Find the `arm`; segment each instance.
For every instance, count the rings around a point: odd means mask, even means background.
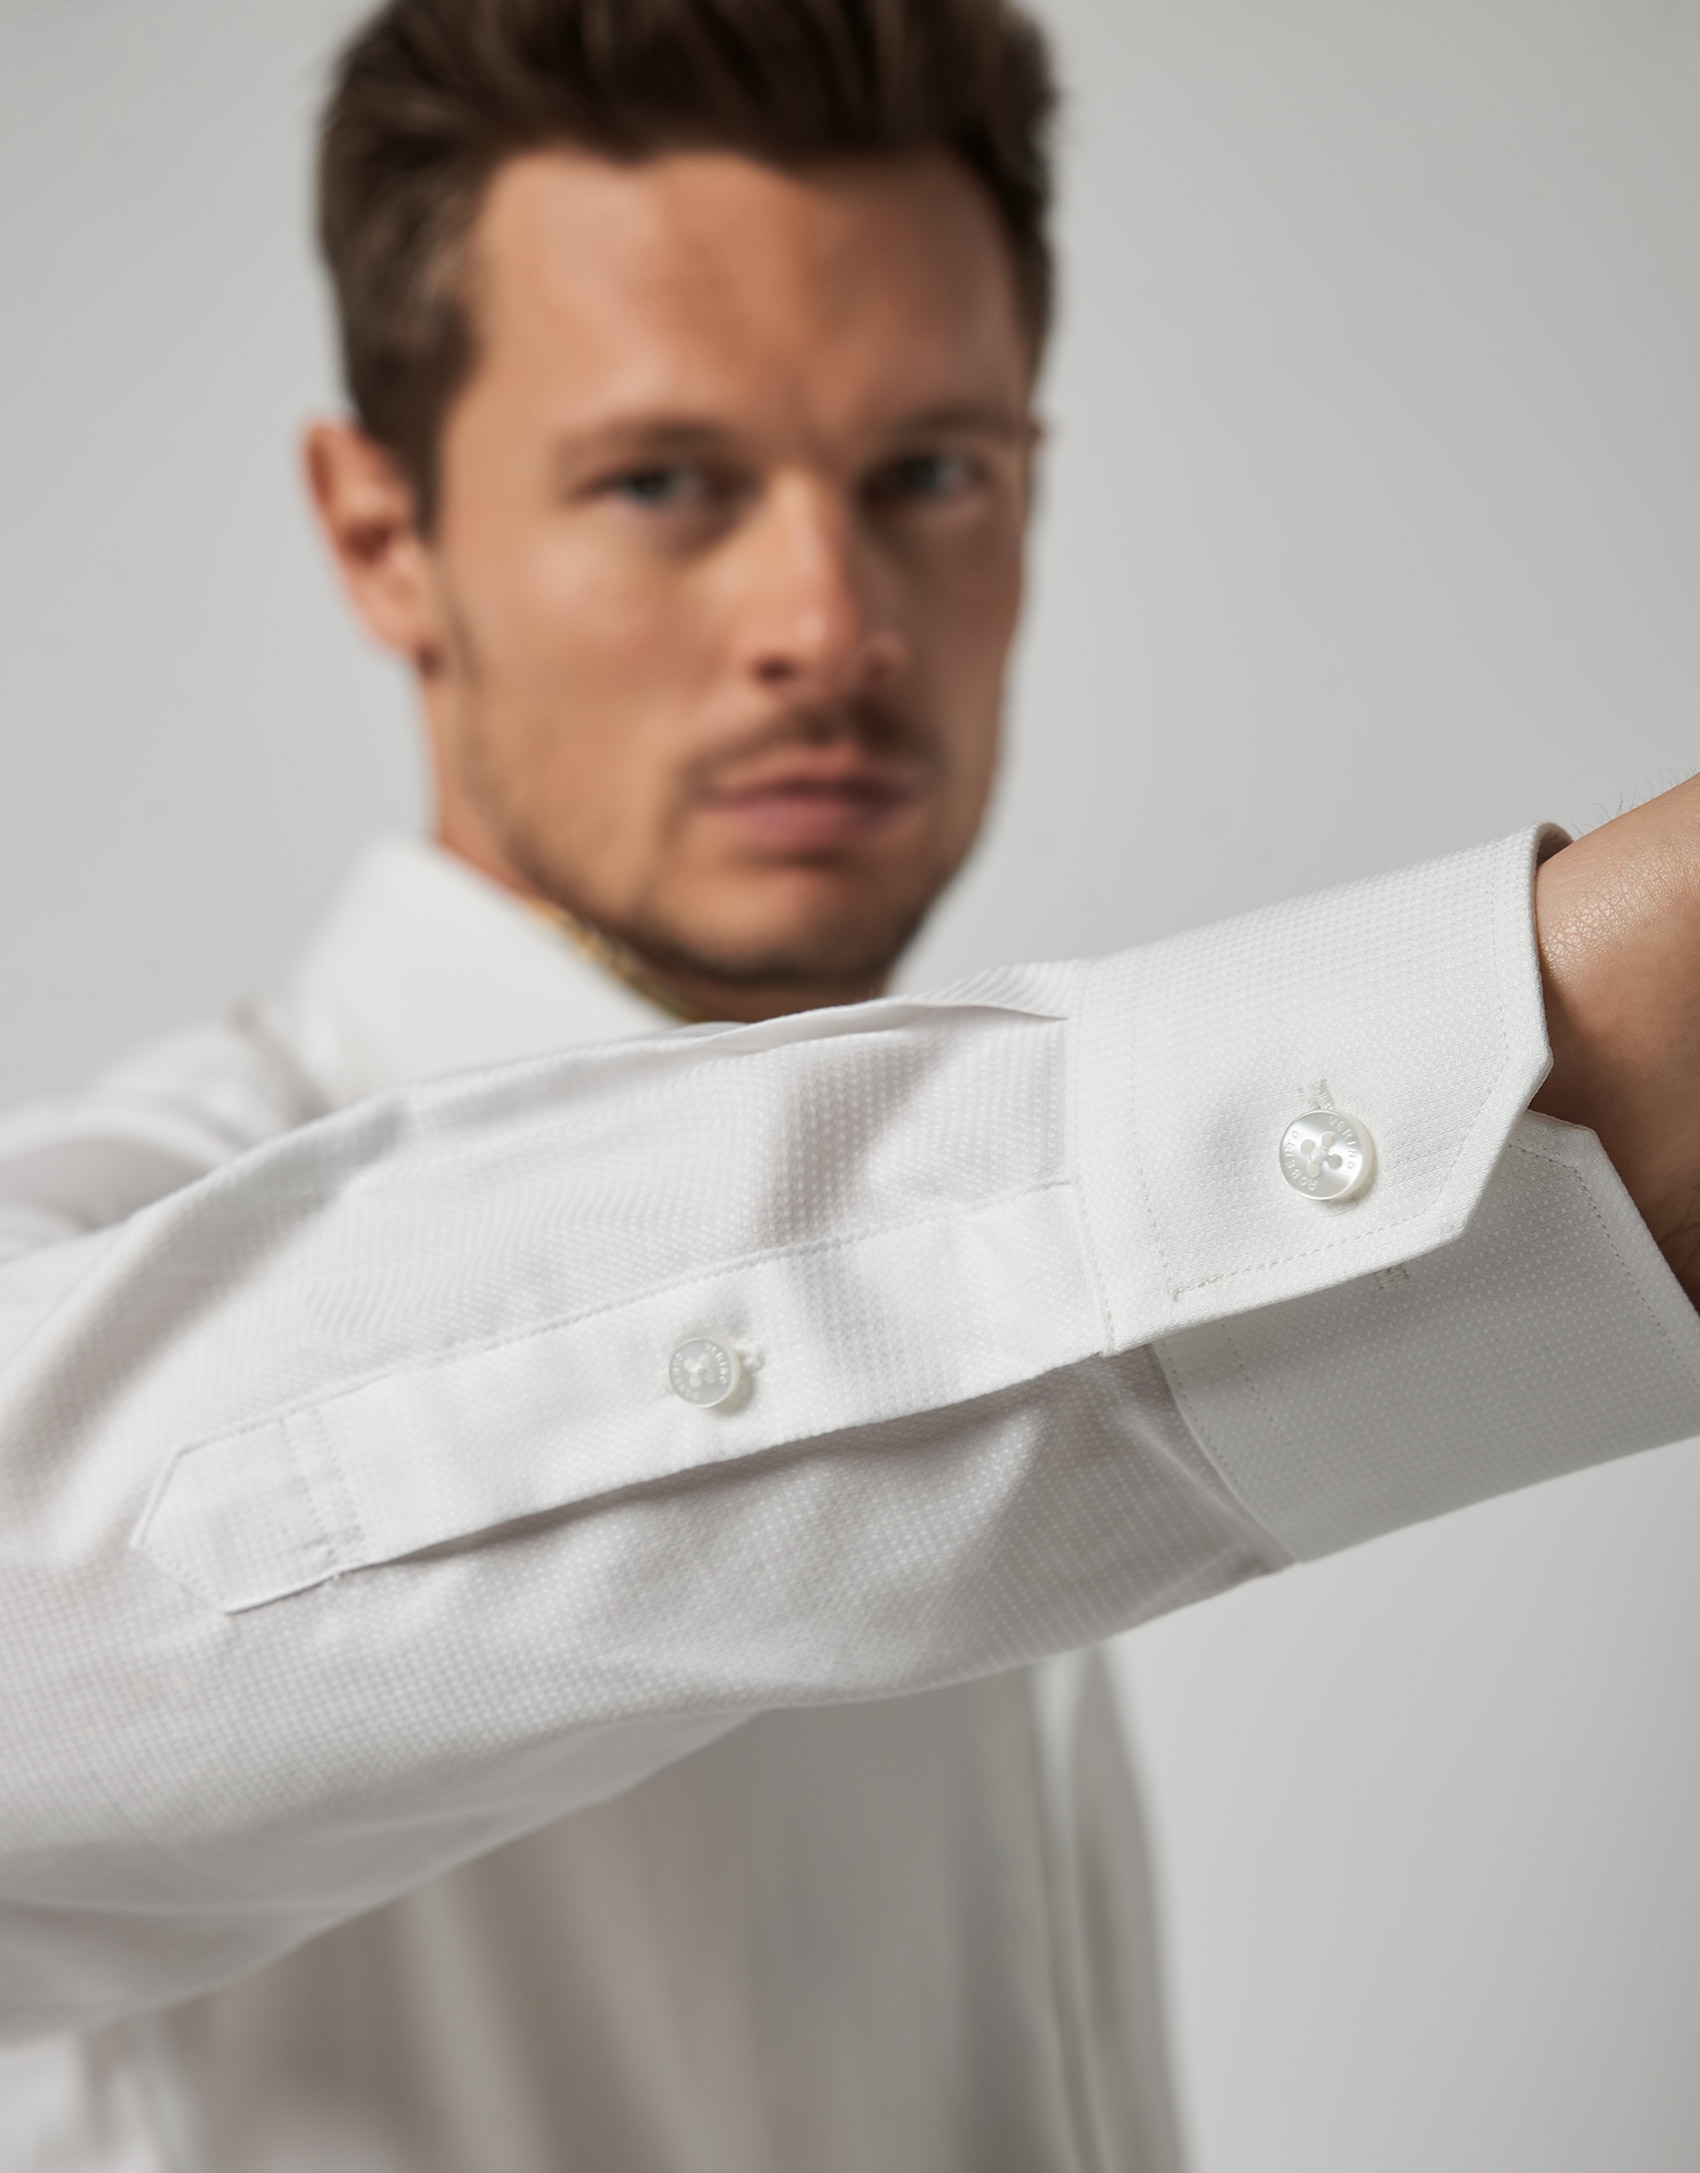
[[[1534,1108],[1596,1132],[1690,1299],[1700,1305],[1700,776],[1584,836],[1544,863],[1537,877],[1536,908],[1553,1066]]]
[[[1016,970],[939,997],[582,1052],[386,1095],[250,1153],[109,1231],[21,1258],[0,1280],[19,1337],[0,1397],[0,2028],[25,2034],[187,1996],[563,1811],[614,1792],[762,1707],[894,1695],[1076,1646],[1261,1571],[1567,1468],[1700,1429],[1700,1331],[1594,1141],[1523,1112],[1548,1063],[1530,912],[1531,840],[1515,841],[1086,966]],[[1362,1198],[1330,1207],[1282,1181],[1274,1142],[1321,1084],[1375,1129],[1381,1168]],[[669,1352],[704,1327],[763,1357],[742,1400],[695,1409],[668,1388]]]

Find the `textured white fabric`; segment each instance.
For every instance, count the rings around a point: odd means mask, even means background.
[[[1591,1138],[1519,1116],[1545,1067],[1525,838],[1088,967],[1013,969],[937,997],[561,1053],[584,968],[520,911],[423,848],[383,854],[288,990],[240,1022],[153,1051],[72,1104],[21,1114],[0,1136],[0,1333],[0,1645],[0,2033],[96,2032],[13,2055],[83,2129],[49,2164],[514,2166],[1155,2166],[1169,2149],[1160,2112],[1115,2109],[1113,1955],[1056,1887],[1058,1792],[1026,1699],[985,1681],[1302,1554],[1700,1427],[1700,1332]],[[757,2035],[811,1975],[781,1970],[736,2057],[681,2026],[668,2069],[665,1984],[632,1993],[636,1912],[598,1932],[574,1837],[720,1778],[743,1806],[766,1743],[795,1793],[841,1744],[893,1751],[891,1769],[1014,1873],[945,1908],[885,1848],[846,1878],[864,1928],[932,1917],[936,1955],[984,1937],[1011,1988],[972,2026],[960,2005],[914,2036],[930,2086],[856,2041],[787,2096]],[[616,2066],[653,2047],[654,2076],[553,2052],[578,2095],[513,2084],[507,2137],[463,2138],[420,2050],[374,2052],[364,2089],[272,2099],[241,2056],[242,2015],[271,2001],[301,2030],[315,1970],[342,1940],[370,1966],[386,1934],[331,1928],[404,1894],[366,1926],[486,1921],[469,1898],[529,1861],[539,1910],[563,1896],[612,2009],[632,1994]],[[1364,1198],[1330,1207],[1284,1185],[1274,1145],[1295,1112],[1333,1097],[1372,1126],[1381,1168]],[[666,1390],[673,1344],[708,1326],[761,1353],[746,1400],[694,1411]],[[956,1750],[927,1761],[905,1719],[933,1700]],[[594,984],[594,1031],[631,1029],[630,998]],[[1002,1796],[967,1781],[985,1759],[1028,1778]],[[493,994],[510,961],[536,1041]],[[412,1087],[459,1056],[518,1060]],[[278,2143],[292,2101],[320,2142]],[[852,2112],[885,2077],[898,2113]],[[1114,1788],[1062,1817],[1077,1840]]]
[[[1650,1442],[1691,1433],[1700,1378],[1693,1311],[1587,1131],[1531,1115],[1517,1125],[1473,1222],[1453,1246],[1337,1287],[1295,1307],[1269,1307],[1164,1339],[1161,1355],[1187,1419],[1241,1497],[1299,1558],[1313,1557],[1508,1489],[1590,1464],[1613,1437]],[[1547,1416],[1537,1437],[1526,1431],[1520,1414],[1537,1401]]]

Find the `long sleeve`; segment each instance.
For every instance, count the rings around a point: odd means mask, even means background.
[[[894,1695],[1078,1646],[1251,1574],[1579,1465],[1700,1430],[1700,1329],[1591,1136],[1523,1115],[1547,1061],[1529,909],[1528,836],[1098,963],[1005,971],[939,996],[593,1048],[378,1096],[256,1148],[111,1227],[19,1256],[0,1273],[12,1350],[0,1393],[0,2031],[25,2036],[180,1997],[245,1970],[451,1864],[625,1786],[762,1708]],[[1353,1111],[1375,1134],[1378,1174],[1361,1198],[1328,1204],[1286,1185],[1274,1149],[1284,1124],[1319,1101]],[[705,1334],[743,1358],[742,1392],[712,1408],[676,1394],[672,1353]]]

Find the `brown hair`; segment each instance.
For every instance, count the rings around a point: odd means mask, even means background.
[[[1011,0],[388,0],[343,50],[320,128],[318,234],[336,294],[346,386],[361,424],[402,463],[427,530],[435,512],[437,443],[443,420],[474,361],[474,330],[465,283],[464,250],[490,176],[508,157],[555,143],[634,161],[672,148],[728,148],[786,167],[824,158],[946,152],[983,185],[1008,240],[1022,314],[1037,354],[1050,322],[1053,276],[1047,229],[1050,189],[1048,138],[1055,97],[1044,37]]]

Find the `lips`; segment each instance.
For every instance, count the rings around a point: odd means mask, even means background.
[[[785,772],[710,792],[704,800],[705,811],[756,849],[782,856],[829,852],[868,841],[911,805],[919,794],[918,782],[910,773],[890,768],[864,767],[830,774],[802,771]]]

